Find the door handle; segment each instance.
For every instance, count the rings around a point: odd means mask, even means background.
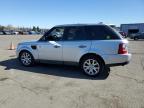
[[[54,45],[54,48],[60,48],[60,46],[56,45]]]
[[[83,45],[81,45],[77,47],[81,48],[86,48],[88,46]]]

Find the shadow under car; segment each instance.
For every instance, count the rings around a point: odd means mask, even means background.
[[[0,61],[0,65],[5,67],[5,70],[15,69],[17,70],[21,70],[23,71],[36,73],[45,74],[56,76],[63,77],[73,78],[82,79],[98,80],[103,80],[108,79],[106,78],[110,75],[109,74],[108,70],[107,70],[95,77],[91,77],[86,75],[81,72],[80,68],[75,66],[59,65],[43,64],[39,64],[41,63],[36,64],[36,66],[30,67],[25,67],[20,64],[18,60],[19,59],[14,58],[12,59],[7,60],[3,61]]]

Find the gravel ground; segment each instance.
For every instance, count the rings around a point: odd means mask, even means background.
[[[123,67],[115,67],[111,68],[110,74],[94,78],[89,77],[80,72],[79,68],[71,66],[48,65],[40,64],[33,67],[22,67],[16,59],[15,50],[8,50],[11,42],[16,46],[18,42],[28,40],[38,39],[41,36],[0,36],[0,108],[144,108],[144,47],[144,40],[134,41],[130,39],[130,51],[133,55],[132,56],[132,61],[127,65]]]

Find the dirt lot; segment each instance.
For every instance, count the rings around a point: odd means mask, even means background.
[[[105,75],[101,77],[93,78],[83,75],[78,68],[69,66],[44,65],[41,64],[34,67],[24,67],[20,65],[16,58],[14,50],[8,50],[11,40],[16,46],[18,42],[28,40],[37,39],[41,36],[0,36],[0,108],[97,108],[144,108],[144,40],[134,41],[130,40],[130,52],[133,54],[131,63],[129,65],[122,67],[115,67],[111,68],[111,71],[109,75]]]

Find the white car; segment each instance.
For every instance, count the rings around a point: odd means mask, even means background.
[[[17,56],[22,65],[27,66],[31,66],[36,62],[41,62],[55,64],[64,64],[79,65],[85,74],[92,76],[95,76],[103,72],[106,68],[104,67],[118,66],[122,66],[128,64],[131,58],[131,54],[128,53],[128,41],[123,39],[120,34],[110,27],[106,25],[100,24],[88,25],[90,24],[75,24],[73,25],[62,25],[56,26],[51,29],[43,36],[38,40],[34,41],[19,43],[16,50]]]

